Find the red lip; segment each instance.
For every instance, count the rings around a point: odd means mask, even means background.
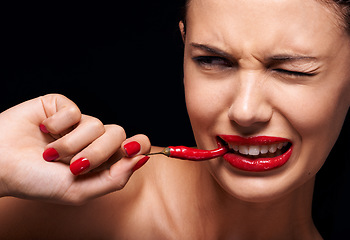
[[[238,145],[260,145],[277,143],[284,142],[291,142],[288,139],[279,137],[263,136],[258,136],[254,137],[244,138],[240,136],[234,135],[220,135],[219,137],[223,139],[226,142]]]
[[[230,165],[241,170],[255,172],[259,172],[271,170],[282,166],[288,161],[292,154],[293,146],[289,144],[289,149],[280,155],[275,157],[250,158],[243,155],[231,152],[227,153],[223,157]],[[220,135],[220,137],[226,142],[233,145],[263,145],[279,143],[284,143],[286,142],[291,143],[291,141],[287,139],[278,137],[262,136],[253,137],[245,138],[239,136],[231,135]]]

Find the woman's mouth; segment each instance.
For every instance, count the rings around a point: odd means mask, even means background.
[[[283,138],[277,137],[261,136],[245,138],[239,136],[231,135],[220,135],[219,137],[230,147],[230,151],[222,157],[233,166],[241,170],[248,171],[258,172],[271,170],[280,167],[286,163],[289,159],[292,153],[293,146],[290,140]]]

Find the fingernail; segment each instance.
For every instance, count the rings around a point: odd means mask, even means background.
[[[59,158],[59,155],[57,151],[53,148],[49,148],[47,149],[43,152],[43,156],[44,160],[48,161],[50,162],[55,160]]]
[[[138,161],[134,167],[133,167],[132,171],[134,172],[140,168],[148,161],[150,157],[148,156],[146,156],[144,157]]]
[[[40,130],[44,133],[49,133],[49,132],[46,127],[45,125],[41,124],[39,126]]]
[[[128,156],[128,157],[132,157],[133,156],[139,152],[141,148],[141,146],[138,142],[134,141],[133,141],[131,142],[130,142],[124,145],[124,148]]]
[[[78,175],[88,168],[90,167],[90,163],[88,159],[86,158],[79,158],[70,165],[70,169],[73,175]]]

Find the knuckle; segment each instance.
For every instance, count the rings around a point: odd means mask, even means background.
[[[59,140],[60,149],[61,149],[68,154],[76,152],[75,151],[74,144],[75,143],[71,141],[71,138],[64,137]]]
[[[105,132],[105,129],[103,123],[97,118],[91,117],[89,120],[89,124],[92,129],[94,129],[95,132],[101,135]]]
[[[108,125],[109,131],[111,131],[111,135],[112,134],[117,138],[126,139],[126,133],[123,127],[122,127],[118,125]]]
[[[81,118],[81,114],[80,109],[76,106],[70,106],[68,107],[67,107],[66,111],[67,115],[72,121],[73,122],[77,123],[78,122],[79,122]]]

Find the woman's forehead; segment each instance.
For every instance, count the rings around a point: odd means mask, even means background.
[[[281,20],[286,17],[291,16],[297,18],[299,14],[309,12],[316,13],[323,15],[328,15],[330,21],[335,21],[339,20],[339,15],[342,15],[336,9],[334,4],[325,4],[325,2],[332,2],[334,1],[318,0],[191,0],[187,6],[187,12],[189,16],[192,13],[188,10],[201,11],[202,13],[213,14],[221,13],[215,17],[219,17],[228,12],[232,15],[244,16],[250,18],[255,18],[261,15],[265,15],[269,13],[272,13]],[[311,15],[307,18],[310,20],[313,15]]]
[[[224,44],[226,47],[235,46],[241,50],[250,45],[261,45],[264,49],[280,47],[287,49],[293,48],[305,54],[312,54],[308,51],[314,50],[316,46],[320,48],[333,45],[344,32],[336,22],[335,14],[325,7],[325,5],[313,0],[214,0],[192,0],[187,12],[187,17],[186,36],[192,41],[203,43],[211,43]]]

